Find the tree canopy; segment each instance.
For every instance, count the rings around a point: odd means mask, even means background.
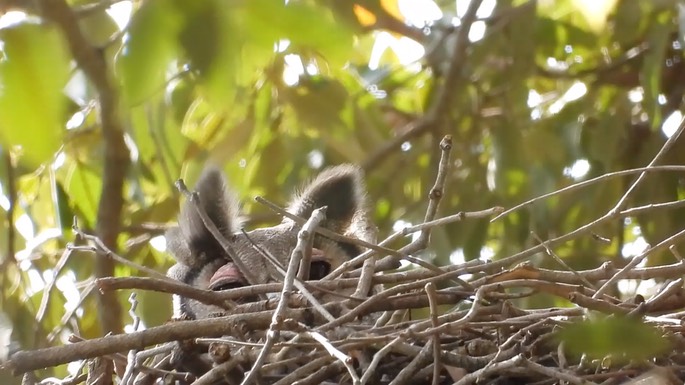
[[[71,332],[87,339],[123,330],[132,321],[127,313],[129,291],[97,292],[95,277],[151,275],[139,265],[163,274],[173,261],[165,252],[163,232],[175,221],[183,197],[173,183],[182,177],[190,187],[208,162],[221,166],[244,205],[246,229],[276,223],[282,218],[252,198],[259,195],[284,207],[291,192],[326,166],[349,162],[363,167],[380,240],[402,228],[423,223],[441,158],[440,141],[451,136],[451,158],[436,218],[499,207],[507,209],[552,192],[500,217],[465,218],[432,228],[429,248],[413,255],[439,267],[477,259],[527,261],[537,266],[559,268],[561,263],[536,246],[544,243],[569,269],[592,269],[609,260],[621,268],[651,245],[670,242],[647,256],[646,267],[673,263],[680,253],[675,235],[685,227],[683,167],[658,167],[685,165],[685,139],[680,138],[685,76],[685,14],[679,1],[387,0],[221,0],[121,1],[11,0],[0,3],[0,212],[0,326],[5,318],[14,343],[24,350],[62,344]],[[171,316],[170,295],[140,291],[138,313],[146,327],[164,324]],[[565,298],[528,297],[530,307],[571,305]],[[412,240],[404,237],[387,246],[396,250]],[[102,252],[104,247],[119,255],[120,260]],[[64,378],[66,367],[51,374]],[[102,243],[94,253],[93,239]]]

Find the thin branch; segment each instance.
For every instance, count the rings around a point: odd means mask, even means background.
[[[222,295],[226,293],[207,290],[199,289],[179,281],[168,279],[162,279],[139,277],[108,277],[96,279],[95,285],[101,292],[124,289],[133,289],[148,290],[172,294],[176,294],[187,298],[196,300],[206,304],[218,306],[228,310],[232,309],[235,305],[230,300],[239,298],[246,295],[240,292],[230,296]]]
[[[398,385],[408,383],[410,383],[411,376],[419,370],[424,365],[428,362],[432,351],[433,340],[430,340],[412,360],[408,365],[404,367],[396,377],[391,381],[389,385]]]
[[[361,382],[352,364],[353,362],[352,358],[346,354],[337,349],[321,334],[317,332],[312,331],[308,331],[306,334],[311,338],[321,344],[331,356],[335,358],[344,365],[351,377],[353,385],[360,385]]]
[[[429,222],[434,220],[442,197],[444,194],[445,184],[450,164],[450,155],[452,147],[452,139],[450,135],[446,135],[440,142],[441,155],[437,173],[434,184],[428,195],[429,200],[425,215],[424,222]],[[422,229],[418,238],[399,250],[402,255],[408,255],[424,249],[427,247],[430,237],[431,227],[427,227]],[[377,265],[377,270],[382,271],[399,267],[399,260],[394,256],[390,256],[380,261]]]
[[[15,161],[11,153],[5,147],[4,152],[4,161],[6,167],[7,179],[6,187],[7,191],[8,207],[6,212],[7,228],[7,254],[0,265],[3,275],[7,274],[7,266],[11,263],[16,263],[15,247],[16,229],[15,230],[14,216],[17,199],[16,181],[14,173],[15,171]],[[3,278],[3,282],[7,282],[7,280]]]
[[[568,271],[569,271],[578,277],[580,281],[588,287],[593,289],[597,288],[584,277],[577,272],[577,271],[573,269],[565,262],[550,248],[548,246],[535,232],[530,232],[536,240],[545,247],[546,253],[551,257],[559,264],[563,267]]]
[[[437,296],[435,285],[432,283],[427,283],[424,288],[429,301],[430,308],[429,308],[432,325],[433,328],[438,328],[440,325],[438,317],[439,315]],[[440,380],[441,365],[440,358],[441,347],[440,336],[439,334],[434,334],[432,338],[433,350],[433,374],[432,385],[438,385]]]
[[[676,131],[672,134],[647,166],[648,169],[653,167],[664,158],[666,154],[675,144],[682,133],[685,129],[685,118],[683,118],[680,123]],[[623,209],[630,195],[632,194],[647,175],[647,170],[644,170],[639,176],[631,185],[625,193],[619,200],[614,207],[609,213],[613,213],[618,212]]]
[[[71,255],[71,249],[66,248],[55,266],[52,272],[52,276],[43,290],[43,294],[39,308],[36,315],[36,322],[41,323],[46,313],[47,307],[58,276],[64,268]]]
[[[364,385],[368,382],[371,377],[375,372],[376,369],[381,361],[386,355],[390,353],[396,344],[403,342],[403,337],[398,336],[374,354],[373,358],[370,365],[364,373],[361,379],[361,384]]]
[[[560,194],[570,192],[601,182],[620,177],[637,173],[645,173],[661,171],[666,171],[681,172],[685,171],[685,166],[671,165],[664,166],[658,166],[638,168],[607,173],[602,175],[585,181],[579,182],[552,192],[535,197],[504,211],[491,220],[491,223],[511,213],[520,209],[531,205],[541,200]]]
[[[324,227],[318,227],[313,231],[325,237],[335,241],[342,242],[364,247],[375,251],[401,257],[401,255],[398,251],[370,243],[360,239],[348,237],[334,232]],[[266,206],[273,211],[291,220],[299,225],[303,225],[306,221],[305,219],[293,214],[264,198],[260,196],[255,196],[255,201]]]
[[[467,64],[467,49],[469,45],[468,35],[472,25],[476,20],[476,13],[483,0],[471,0],[463,17],[452,48],[452,57],[443,82],[439,87],[435,100],[426,114],[398,130],[401,134],[395,137],[384,144],[363,162],[362,167],[365,171],[371,170],[387,159],[389,154],[397,149],[403,143],[419,136],[433,129],[445,115],[452,103],[454,96],[460,93],[454,89],[463,85],[459,81],[463,76],[462,72]]]
[[[78,246],[71,244],[67,244],[67,250],[73,250],[93,252],[104,259],[117,262],[123,265],[145,273],[150,276],[161,279],[172,280],[165,275],[147,267],[138,264],[120,256],[113,251],[97,236],[88,234],[84,232],[79,228],[75,217],[73,226],[72,224],[72,229],[77,236],[93,244],[93,246]]]
[[[685,229],[664,240],[655,246],[648,249],[639,255],[635,257],[623,268],[601,286],[593,296],[593,298],[597,298],[605,293],[611,287],[616,284],[619,280],[623,279],[628,272],[633,269],[649,255],[669,247],[684,238],[685,238]]]
[[[240,385],[248,385],[256,379],[269,351],[279,337],[285,311],[288,300],[294,287],[294,282],[297,276],[297,271],[305,249],[309,243],[310,235],[317,226],[324,220],[326,207],[313,210],[310,218],[298,233],[298,241],[290,257],[283,283],[283,287],[278,304],[273,314],[265,342],[251,369],[247,374]]]
[[[325,309],[308,289],[303,281],[296,277],[295,278],[293,284],[321,315],[329,321],[335,318]],[[253,248],[263,256],[268,262],[272,263],[277,272],[285,278],[287,276],[287,272],[280,263],[270,252],[253,241],[246,232],[243,232]],[[313,233],[308,233],[304,236],[308,237],[313,236]],[[301,257],[300,260],[299,258],[301,266]]]

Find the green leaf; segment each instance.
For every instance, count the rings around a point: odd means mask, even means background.
[[[326,59],[338,62],[342,66],[351,55],[353,39],[352,31],[343,24],[336,23],[326,10],[301,2],[291,2],[287,4],[279,0],[252,0],[247,3],[247,27],[251,36],[267,43],[276,42],[280,39],[288,39],[294,45],[315,50],[323,55]]]
[[[235,90],[237,66],[241,59],[241,51],[244,41],[244,33],[237,28],[236,16],[240,14],[238,7],[226,7],[224,3],[216,0],[199,2],[180,0],[176,2],[179,10],[185,16],[184,25],[179,35],[179,43],[190,63],[190,67],[199,74],[203,91],[207,98],[214,106],[223,108],[232,101]]]
[[[349,93],[341,83],[334,79],[319,77],[308,77],[302,79],[296,87],[291,87],[287,88],[282,91],[283,97],[295,111],[301,122],[314,128],[321,129],[333,126],[342,126],[341,115],[349,99]]]
[[[70,165],[64,183],[67,193],[74,205],[73,209],[79,216],[82,228],[93,228],[95,223],[99,196],[102,185],[102,180],[97,172],[91,168],[79,162],[75,162]]]
[[[45,26],[25,23],[14,27],[0,30],[0,39],[4,44],[5,59],[0,62],[0,82],[2,89],[0,96],[0,142],[7,146],[21,146],[25,160],[33,167],[50,159],[60,146],[64,128],[66,100],[62,92],[69,74],[69,60],[63,40],[57,32]]]
[[[176,8],[169,2],[159,1],[144,2],[142,7],[133,15],[129,29],[129,38],[121,52],[118,58],[118,66],[120,70],[124,95],[130,105],[138,104],[155,93],[163,90],[167,65],[173,57],[177,48],[176,38],[182,26],[183,18]]]
[[[663,66],[667,47],[671,41],[672,25],[670,12],[665,11],[658,14],[647,34],[650,48],[645,57],[640,73],[641,84],[644,90],[644,100],[643,104],[644,108],[647,112],[652,128],[655,128],[662,123],[661,107],[658,101],[658,97],[661,90],[661,82]]]
[[[69,230],[73,222],[74,213],[69,205],[69,197],[61,184],[55,179],[51,179],[53,198],[54,202],[53,203],[56,209],[55,220],[57,227],[63,230]]]
[[[569,351],[578,356],[584,353],[593,358],[601,359],[609,355],[614,355],[616,359],[645,359],[665,351],[670,343],[662,336],[660,331],[637,320],[623,317],[608,317],[599,320],[576,323],[566,328],[559,333],[558,338],[565,343]]]
[[[112,41],[112,37],[120,30],[117,25],[104,7],[93,11],[79,18],[79,26],[85,37],[91,45],[99,47],[107,46]],[[114,41],[118,42],[121,40],[117,39]]]

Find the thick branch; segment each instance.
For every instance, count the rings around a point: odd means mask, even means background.
[[[125,175],[130,161],[129,151],[124,140],[124,131],[119,111],[119,98],[118,91],[114,85],[103,52],[98,48],[90,45],[80,29],[77,17],[65,0],[43,0],[41,4],[44,17],[54,23],[62,30],[77,65],[94,85],[98,92],[104,151],[103,174],[103,182],[97,215],[96,232],[105,245],[115,251],[121,223],[121,213],[123,205],[123,187]],[[98,297],[99,316],[102,332],[122,332],[121,315],[121,307],[113,293],[106,293]],[[114,272],[114,261],[101,258],[96,261],[95,270],[96,277],[112,276]]]

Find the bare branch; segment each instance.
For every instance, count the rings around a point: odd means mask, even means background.
[[[62,30],[77,65],[82,70],[98,92],[100,112],[99,116],[102,129],[104,150],[103,169],[103,182],[97,215],[96,232],[104,245],[111,249],[116,248],[117,238],[120,231],[122,210],[124,201],[123,192],[124,181],[130,160],[130,154],[124,140],[124,130],[119,110],[119,93],[112,80],[112,75],[102,51],[97,47],[91,46],[79,27],[78,17],[65,0],[46,0],[39,2],[44,17],[55,24]],[[111,293],[98,296],[98,314],[103,331],[120,333],[124,330],[121,323],[122,315],[121,305]],[[95,277],[114,276],[114,262],[109,259],[98,259],[95,264]]]

